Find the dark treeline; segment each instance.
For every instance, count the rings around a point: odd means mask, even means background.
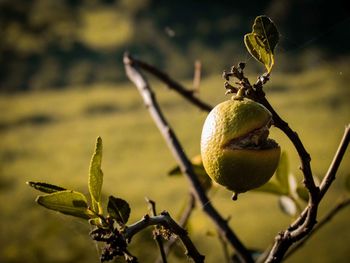
[[[247,57],[242,40],[244,34],[249,32],[252,22],[257,15],[266,14],[274,20],[281,32],[281,42],[277,51],[286,56],[305,55],[306,50],[334,59],[348,55],[350,43],[350,17],[345,6],[345,1],[336,0],[331,2],[323,0],[305,1],[301,0],[201,1],[111,0],[61,0],[2,0],[0,4],[0,90],[8,92],[22,90],[55,88],[84,85],[96,82],[114,82],[124,80],[124,73],[121,60],[124,51],[128,50],[182,78],[192,76],[193,60],[201,59],[205,73],[219,72],[233,62],[234,58],[243,60]]]

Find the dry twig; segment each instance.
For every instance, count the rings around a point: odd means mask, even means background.
[[[190,257],[197,263],[204,262],[204,256],[199,253],[197,249],[188,236],[187,231],[180,227],[171,217],[168,212],[163,211],[160,215],[151,217],[147,215],[145,216],[139,221],[127,227],[124,234],[126,239],[129,242],[135,234],[148,227],[149,226],[160,225],[167,229],[179,237],[186,249],[186,255]]]

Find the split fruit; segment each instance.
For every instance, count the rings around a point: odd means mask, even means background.
[[[210,112],[205,121],[202,132],[201,139],[201,154],[205,170],[212,179],[219,184],[234,192],[234,197],[238,194],[258,187],[266,183],[273,175],[278,165],[281,150],[278,144],[273,140],[268,137],[270,128],[272,121],[272,116],[269,110],[262,105],[249,99],[238,100],[233,98],[233,99],[220,103]]]

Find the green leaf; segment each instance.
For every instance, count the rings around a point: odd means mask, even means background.
[[[102,155],[102,147],[103,149],[102,141],[101,137],[98,137],[96,141],[95,151],[93,155],[90,163],[89,174],[88,184],[89,190],[91,196],[92,204],[92,209],[97,213],[101,213],[101,207],[100,202],[101,192],[103,181],[103,173],[101,169]]]
[[[49,209],[53,210],[69,215],[82,218],[87,219],[95,217],[88,208],[86,197],[81,193],[69,190],[61,191],[45,195],[38,196],[36,200],[37,203]]]
[[[122,226],[126,224],[129,218],[131,210],[129,205],[125,200],[111,196],[109,196],[109,199],[107,209],[110,216],[117,221],[118,224]]]
[[[68,190],[62,187],[46,183],[40,182],[36,182],[28,181],[30,182],[26,182],[29,186],[34,188],[39,191],[46,193],[53,193],[55,192]]]
[[[281,187],[282,190],[284,194],[288,194],[289,192],[289,178],[288,180],[289,172],[289,168],[288,157],[286,152],[282,152],[281,155],[280,159],[276,172],[276,178]]]
[[[246,47],[248,51],[255,59],[264,64],[269,74],[274,64],[274,50],[279,40],[279,33],[276,27],[273,22],[269,17],[265,16],[258,16],[255,20],[252,29],[252,33],[249,33],[244,36],[244,40]]]

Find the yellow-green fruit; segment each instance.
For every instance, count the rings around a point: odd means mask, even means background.
[[[280,155],[280,148],[276,142],[268,138],[269,130],[272,119],[271,113],[262,105],[251,100],[246,99],[240,100],[231,99],[217,105],[209,114],[204,124],[201,139],[201,154],[205,170],[212,179],[219,184],[238,194],[258,187],[264,184],[271,178],[277,167]]]

